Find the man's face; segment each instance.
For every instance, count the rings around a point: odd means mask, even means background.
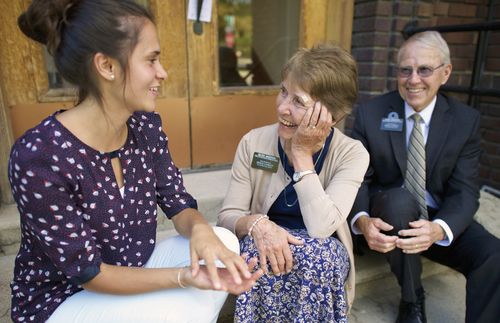
[[[401,96],[414,110],[418,112],[423,110],[432,100],[435,96],[441,85],[446,83],[451,73],[451,64],[443,64],[437,49],[433,49],[424,47],[417,42],[411,42],[401,49],[400,61],[398,67],[398,89]],[[424,76],[429,70],[433,70],[430,76]],[[411,70],[411,74],[407,75]]]

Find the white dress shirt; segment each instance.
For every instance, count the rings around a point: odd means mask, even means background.
[[[419,113],[423,121],[422,127],[425,144],[427,142],[432,114],[434,110],[437,96],[430,103],[430,104],[421,111]],[[416,113],[412,107],[410,107],[405,101],[405,114],[406,136],[406,143],[407,148],[413,127],[414,122],[411,116]],[[437,244],[443,246],[449,246],[453,240],[453,234],[447,223],[440,219],[434,219],[433,221],[441,226],[445,232],[445,239],[434,242]],[[360,216],[369,216],[368,211],[361,211],[354,216],[350,223],[352,232],[358,235],[362,233],[355,223]],[[439,207],[428,191],[425,191],[425,196],[426,204],[435,209],[439,209]]]

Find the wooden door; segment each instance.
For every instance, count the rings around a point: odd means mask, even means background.
[[[214,2],[211,22],[203,24],[203,32],[200,36],[193,32],[193,21],[188,21],[186,29],[187,42],[191,155],[192,167],[198,167],[231,163],[239,140],[250,129],[276,122],[275,99],[279,88],[281,67],[298,47],[308,47],[318,42],[334,41],[350,50],[353,12],[353,1],[324,0],[220,0]],[[233,78],[226,83],[222,67],[232,59],[241,58],[245,49],[240,49],[234,39],[239,32],[238,18],[252,33],[250,49],[252,76],[252,82],[245,78],[246,85]],[[229,49],[238,54],[227,58]],[[250,19],[240,12],[250,12]],[[240,71],[239,76],[245,77],[245,72]],[[249,40],[240,39],[243,44]]]
[[[211,23],[203,23],[203,34],[197,36],[193,31],[193,22],[187,20],[188,0],[141,0],[149,5],[155,16],[161,44],[161,61],[168,73],[168,79],[162,87],[156,110],[161,114],[174,160],[179,167],[190,168],[230,164],[238,142],[245,132],[253,128],[275,122],[275,97],[278,92],[279,74],[282,65],[298,46],[308,46],[321,41],[336,41],[346,49],[350,48],[354,0],[214,0],[211,15]],[[50,68],[45,59],[43,47],[27,39],[17,28],[16,19],[29,5],[30,0],[0,0],[1,29],[0,34],[3,44],[0,48],[0,81],[3,88],[5,116],[9,116],[14,139],[55,110],[72,107],[75,97],[70,90],[50,88]],[[250,6],[254,20],[252,42],[254,51],[252,82],[242,86],[225,86],[219,74],[220,32],[218,11],[225,9],[221,4],[242,3]],[[1,145],[11,145],[9,139],[0,137]],[[267,68],[259,70],[259,64]]]

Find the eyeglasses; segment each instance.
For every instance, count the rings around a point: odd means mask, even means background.
[[[445,65],[444,63],[434,68],[429,66],[424,65],[417,67],[416,71],[419,76],[424,78],[429,77],[432,75],[435,70],[444,66]],[[397,69],[399,77],[406,78],[410,77],[413,73],[413,67],[398,67]]]
[[[283,83],[282,85],[281,83],[279,95],[283,97],[284,102],[288,99],[292,105],[297,109],[306,111],[311,108],[315,105],[316,101],[308,95],[291,95],[287,98],[289,95],[287,90]],[[349,114],[340,108],[336,112],[334,116],[331,110],[330,113],[332,113],[332,117],[334,122],[338,122],[342,120],[342,119]]]
[[[311,99],[308,95],[289,95],[288,91],[282,83],[280,89],[280,94],[283,98],[285,100],[290,100],[290,102],[295,108],[299,109],[306,110],[314,106],[315,101]]]

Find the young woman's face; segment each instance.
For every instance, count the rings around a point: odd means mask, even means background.
[[[126,106],[131,112],[138,111],[145,111],[150,112],[155,110],[156,104],[156,99],[159,93],[160,83],[167,78],[167,74],[159,60],[160,50],[160,46],[156,28],[151,21],[147,20],[144,24],[139,36],[139,40],[130,57],[128,63],[129,71],[125,87],[125,102]]]

